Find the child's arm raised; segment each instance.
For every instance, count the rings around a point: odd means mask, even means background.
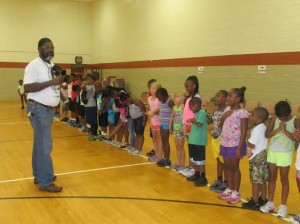
[[[219,125],[220,130],[222,130],[223,125],[227,117],[231,116],[234,111],[233,110],[229,110],[225,112],[224,112],[221,118]]]
[[[277,118],[276,116],[272,116],[269,122],[266,132],[265,136],[267,137],[265,138],[270,138],[272,137],[281,131],[280,127],[279,127],[276,129],[274,129],[275,123],[276,118]]]
[[[189,123],[191,123],[196,125],[200,127],[204,126],[203,125],[200,121],[199,123],[195,118],[191,118],[186,121]]]

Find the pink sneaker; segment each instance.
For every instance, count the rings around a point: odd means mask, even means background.
[[[240,201],[241,197],[241,194],[240,193],[236,191],[232,191],[231,195],[228,199],[228,201],[230,204],[234,204]]]
[[[219,198],[224,200],[230,198],[231,194],[232,194],[232,190],[231,190],[228,188],[226,188],[224,192],[220,194],[219,193]]]

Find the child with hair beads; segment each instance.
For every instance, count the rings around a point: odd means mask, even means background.
[[[183,116],[182,121],[183,125],[181,131],[186,137],[188,135],[190,131],[191,125],[187,120],[191,118],[194,118],[194,112],[190,109],[189,104],[190,100],[194,97],[196,97],[200,98],[200,96],[198,93],[199,89],[199,85],[198,78],[195,76],[190,76],[186,79],[185,84],[185,89],[188,94],[188,95],[185,101],[185,105],[183,111]],[[195,170],[190,166],[189,166],[179,172],[186,177],[192,176],[195,172]],[[191,165],[190,161],[189,164]]]
[[[194,175],[186,178],[189,181],[194,181],[194,186],[203,186],[207,185],[207,179],[205,173],[205,162],[206,164],[205,148],[207,144],[207,114],[205,109],[201,109],[202,102],[200,98],[195,97],[190,100],[189,105],[190,109],[195,113],[195,118],[191,118],[186,121],[192,124],[190,134],[188,140],[189,156],[191,164],[193,164],[195,171]]]
[[[169,131],[169,126],[172,110],[172,108],[174,104],[172,100],[169,97],[167,90],[164,88],[159,88],[156,93],[156,95],[161,104],[159,112],[160,132],[162,144],[162,146],[164,158],[158,161],[157,165],[161,167],[169,166],[171,165],[170,156]]]
[[[278,217],[285,218],[287,214],[287,209],[286,202],[288,197],[289,191],[289,180],[288,176],[292,159],[293,152],[295,145],[293,134],[298,127],[298,123],[296,117],[291,115],[291,107],[287,101],[279,101],[275,106],[275,114],[270,120],[266,133],[266,137],[271,138],[267,159],[270,174],[270,178],[268,188],[269,201],[263,206],[260,209],[262,212],[267,213],[271,211],[274,211],[275,207],[273,203],[275,191],[278,171],[279,169],[282,188],[281,203],[278,209],[277,214]]]
[[[245,141],[248,124],[248,111],[240,107],[240,104],[244,104],[245,99],[244,98],[246,87],[239,88],[234,88],[230,90],[227,99],[227,103],[229,107],[226,108],[222,116],[220,124],[221,132],[221,137],[220,154],[224,160],[224,164],[225,172],[227,176],[228,183],[228,187],[224,192],[219,195],[219,198],[227,200],[231,204],[239,202],[241,198],[239,191],[241,179],[241,174],[239,166],[240,160],[247,154],[246,150],[247,146]]]
[[[161,105],[161,103],[156,96],[156,94],[157,90],[162,86],[157,82],[155,82],[151,84],[150,91],[151,96],[148,97],[148,99],[149,111],[147,112],[148,118],[152,132],[153,137],[152,138],[154,146],[155,152],[155,154],[147,159],[151,162],[157,162],[163,158],[163,153],[161,137],[160,131],[159,112]]]
[[[217,162],[217,180],[210,187],[211,190],[213,190],[218,193],[222,193],[227,188],[227,184],[226,175],[224,172],[224,162],[223,157],[220,156],[220,137],[221,131],[219,127],[220,121],[226,107],[226,101],[228,94],[229,93],[225,90],[220,90],[216,93],[215,98],[215,100],[216,108],[213,114],[212,118],[213,122],[213,126],[211,130],[211,147],[213,155]],[[223,179],[223,172],[224,174],[224,182]]]
[[[184,104],[183,104],[185,96],[184,95],[181,91],[177,91],[174,95],[174,101],[175,105],[173,106],[172,111],[169,127],[170,127],[170,134],[173,133],[175,145],[176,147],[177,163],[171,166],[169,168],[177,171],[180,171],[184,169],[185,165],[185,160],[184,141],[185,137],[183,133],[179,132],[182,127],[182,120]]]
[[[265,138],[266,128],[264,122],[268,119],[269,115],[268,110],[262,107],[258,107],[254,109],[250,118],[251,122],[254,126],[247,141],[248,147],[249,167],[250,177],[250,181],[252,184],[252,195],[251,199],[247,202],[242,204],[242,208],[253,210],[259,210],[268,200],[266,199],[267,191],[267,182],[269,177],[269,173],[267,163],[267,155],[266,148],[267,150],[268,141],[266,137]],[[261,193],[261,196],[258,194]]]

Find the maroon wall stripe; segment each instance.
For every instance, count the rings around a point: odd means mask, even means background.
[[[113,69],[130,68],[148,68],[171,67],[183,67],[206,66],[232,66],[255,65],[295,65],[300,64],[300,52],[282,52],[278,53],[266,53],[254,54],[232,55],[202,57],[170,59],[153,60],[125,62],[104,63],[92,64],[88,64],[87,68]],[[18,62],[0,62],[0,68],[25,68],[28,63]],[[71,69],[71,64],[62,63],[58,63],[62,68],[67,69]]]

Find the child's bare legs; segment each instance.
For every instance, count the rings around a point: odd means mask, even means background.
[[[121,121],[120,121],[117,126],[119,126],[118,130],[116,127],[115,130],[117,130],[117,134],[116,132],[117,137],[117,141],[121,143],[122,141],[124,130],[124,123]]]
[[[152,130],[153,138],[153,142],[155,150],[155,155],[159,158],[157,159],[162,159],[163,157],[162,142],[161,138],[160,131],[159,129],[154,130],[153,128]]]
[[[164,157],[167,160],[171,159],[170,158],[170,152],[169,135],[169,130],[167,129],[163,129],[161,126],[160,130],[162,145],[162,146]]]
[[[252,196],[253,202],[254,200],[257,204],[258,203],[259,195],[259,193],[261,186],[260,184],[252,184]]]
[[[267,196],[267,185],[265,182],[264,184],[260,184],[259,189],[261,198],[264,200],[266,200]]]
[[[218,177],[222,177],[224,172],[224,163],[221,162],[219,158],[217,158],[217,173]],[[226,180],[225,176],[224,179],[225,180]]]
[[[290,166],[286,166],[288,167],[280,167],[279,169],[281,182],[282,186],[282,190],[281,203],[282,205],[286,205],[286,203],[289,193],[289,181],[288,176],[290,168]]]
[[[241,174],[239,166],[240,160],[241,159],[235,158],[234,158],[232,163],[232,167],[233,179],[233,190],[240,192],[239,191],[241,179]]]
[[[136,140],[135,145],[136,143],[136,147],[138,150],[142,150],[143,145],[144,141],[144,135],[138,135],[137,133],[136,138]]]
[[[101,132],[107,133],[107,126],[101,126],[101,128],[100,126]]]
[[[110,123],[108,124],[109,128],[109,136],[113,141],[115,138],[115,133],[112,132],[114,132],[114,128],[115,128],[113,123]]]
[[[124,122],[123,125],[123,134],[125,139],[125,143],[129,143],[129,135],[128,122]]]
[[[225,159],[224,157],[224,170],[227,176],[227,178],[228,188],[232,190],[233,189],[232,174],[230,170],[230,164],[229,159]]]
[[[80,124],[84,127],[86,127],[86,121],[84,117],[80,116],[79,115],[79,120]]]
[[[240,183],[241,179],[241,173],[239,168],[239,164],[240,160],[241,159],[235,158],[231,159],[224,159],[225,171],[227,175],[227,177],[228,185],[229,189],[234,190],[239,192]]]
[[[176,147],[177,157],[177,161],[178,165],[183,166],[184,166],[185,162],[185,158],[184,143],[184,139],[182,139],[174,138]]]
[[[21,109],[24,109],[24,95],[20,95],[21,105],[22,105]]]
[[[269,201],[272,202],[273,202],[274,198],[274,195],[276,187],[277,176],[278,168],[275,164],[271,163],[269,163],[269,167],[270,177],[269,181],[268,188]]]
[[[195,171],[198,171],[200,173],[198,174],[205,173],[205,165],[194,165],[195,169]]]

